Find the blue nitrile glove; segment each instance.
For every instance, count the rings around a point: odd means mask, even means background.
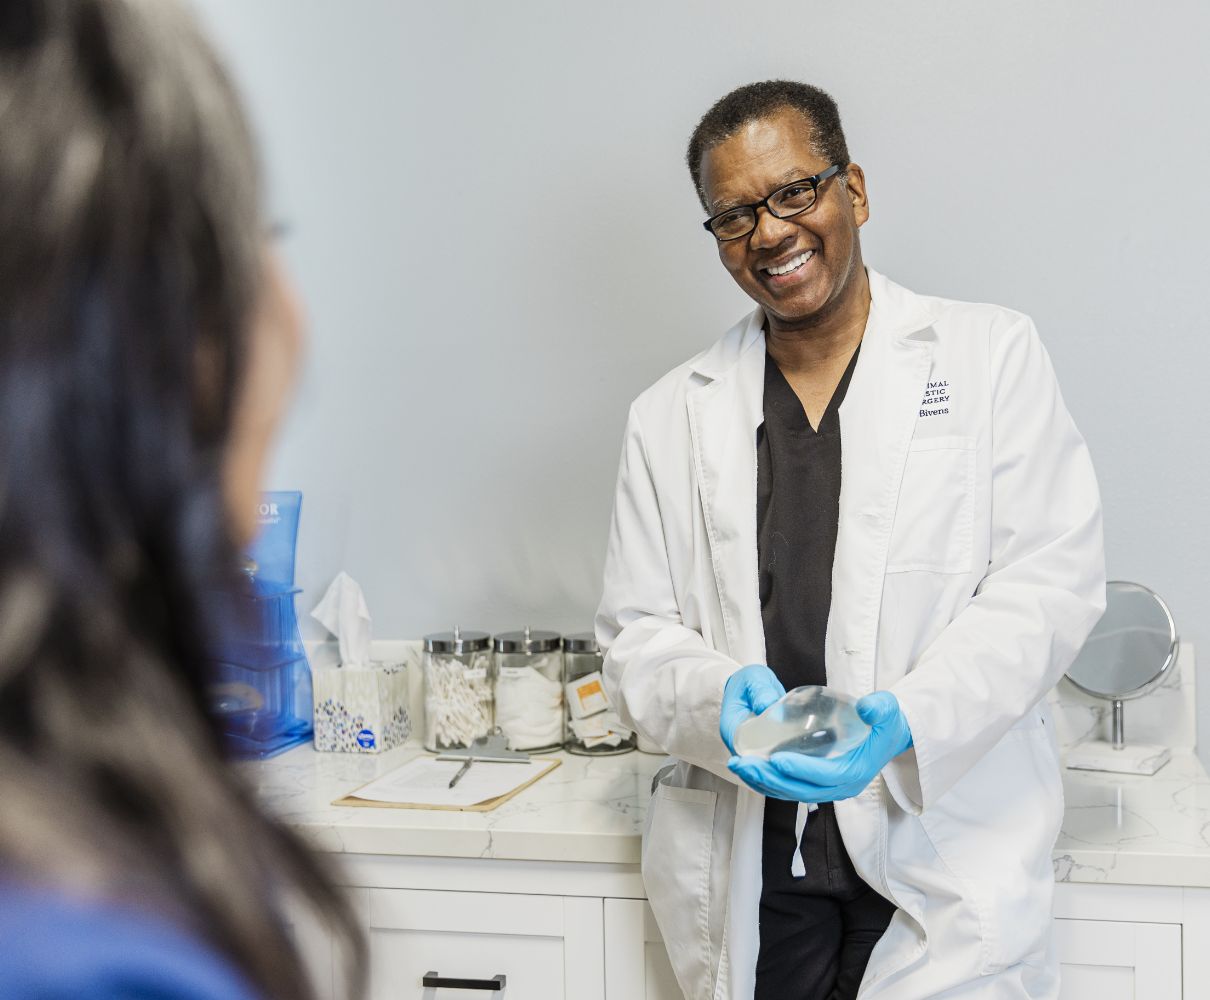
[[[751,716],[762,712],[787,692],[770,667],[762,664],[754,664],[742,668],[730,676],[724,688],[720,716],[720,736],[730,752],[734,754],[733,738],[736,730],[741,723]]]
[[[847,753],[832,759],[821,758],[795,753],[776,753],[767,761],[753,757],[733,757],[727,766],[747,784],[768,797],[808,803],[835,801],[855,797],[878,775],[886,764],[912,745],[911,730],[895,696],[890,691],[878,691],[864,697],[857,702],[858,715],[873,729],[864,742]]]

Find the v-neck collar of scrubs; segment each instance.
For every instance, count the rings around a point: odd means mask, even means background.
[[[845,397],[857,360],[860,349],[859,342],[820,419],[819,427],[812,427],[800,399],[770,353],[766,350],[764,389],[764,409],[766,420],[775,417],[780,425],[792,433],[811,436],[839,433],[839,408]]]

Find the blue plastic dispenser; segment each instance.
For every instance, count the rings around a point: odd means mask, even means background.
[[[311,673],[297,624],[294,597],[301,590],[294,585],[294,564],[302,493],[296,491],[264,492],[258,507],[259,533],[248,554],[238,587],[214,595],[214,618],[221,632],[213,654],[214,673],[208,688],[211,710],[219,721],[234,757],[265,759],[309,739],[312,733]]]

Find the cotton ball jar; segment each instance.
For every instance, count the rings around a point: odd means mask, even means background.
[[[425,748],[434,752],[467,746],[475,739],[490,734],[493,726],[493,686],[494,664],[489,633],[480,631],[464,631],[456,627],[452,632],[435,633],[424,637],[423,670],[424,676]]]

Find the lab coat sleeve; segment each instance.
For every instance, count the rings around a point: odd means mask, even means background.
[[[727,680],[741,665],[723,653],[708,646],[699,631],[684,624],[673,587],[660,505],[638,415],[631,407],[619,471],[605,565],[603,598],[595,620],[596,637],[604,653],[604,678],[606,690],[622,721],[677,758],[707,769],[737,784],[739,780],[725,767],[730,755],[719,734],[721,698]]]
[[[896,802],[910,813],[928,809],[1049,692],[1068,668],[1105,607],[1105,576],[1100,497],[1089,452],[1062,400],[1051,363],[1031,321],[1024,318],[991,342],[991,561],[971,601],[923,653],[912,671],[892,687],[912,729],[914,748],[892,761],[882,773]]]

